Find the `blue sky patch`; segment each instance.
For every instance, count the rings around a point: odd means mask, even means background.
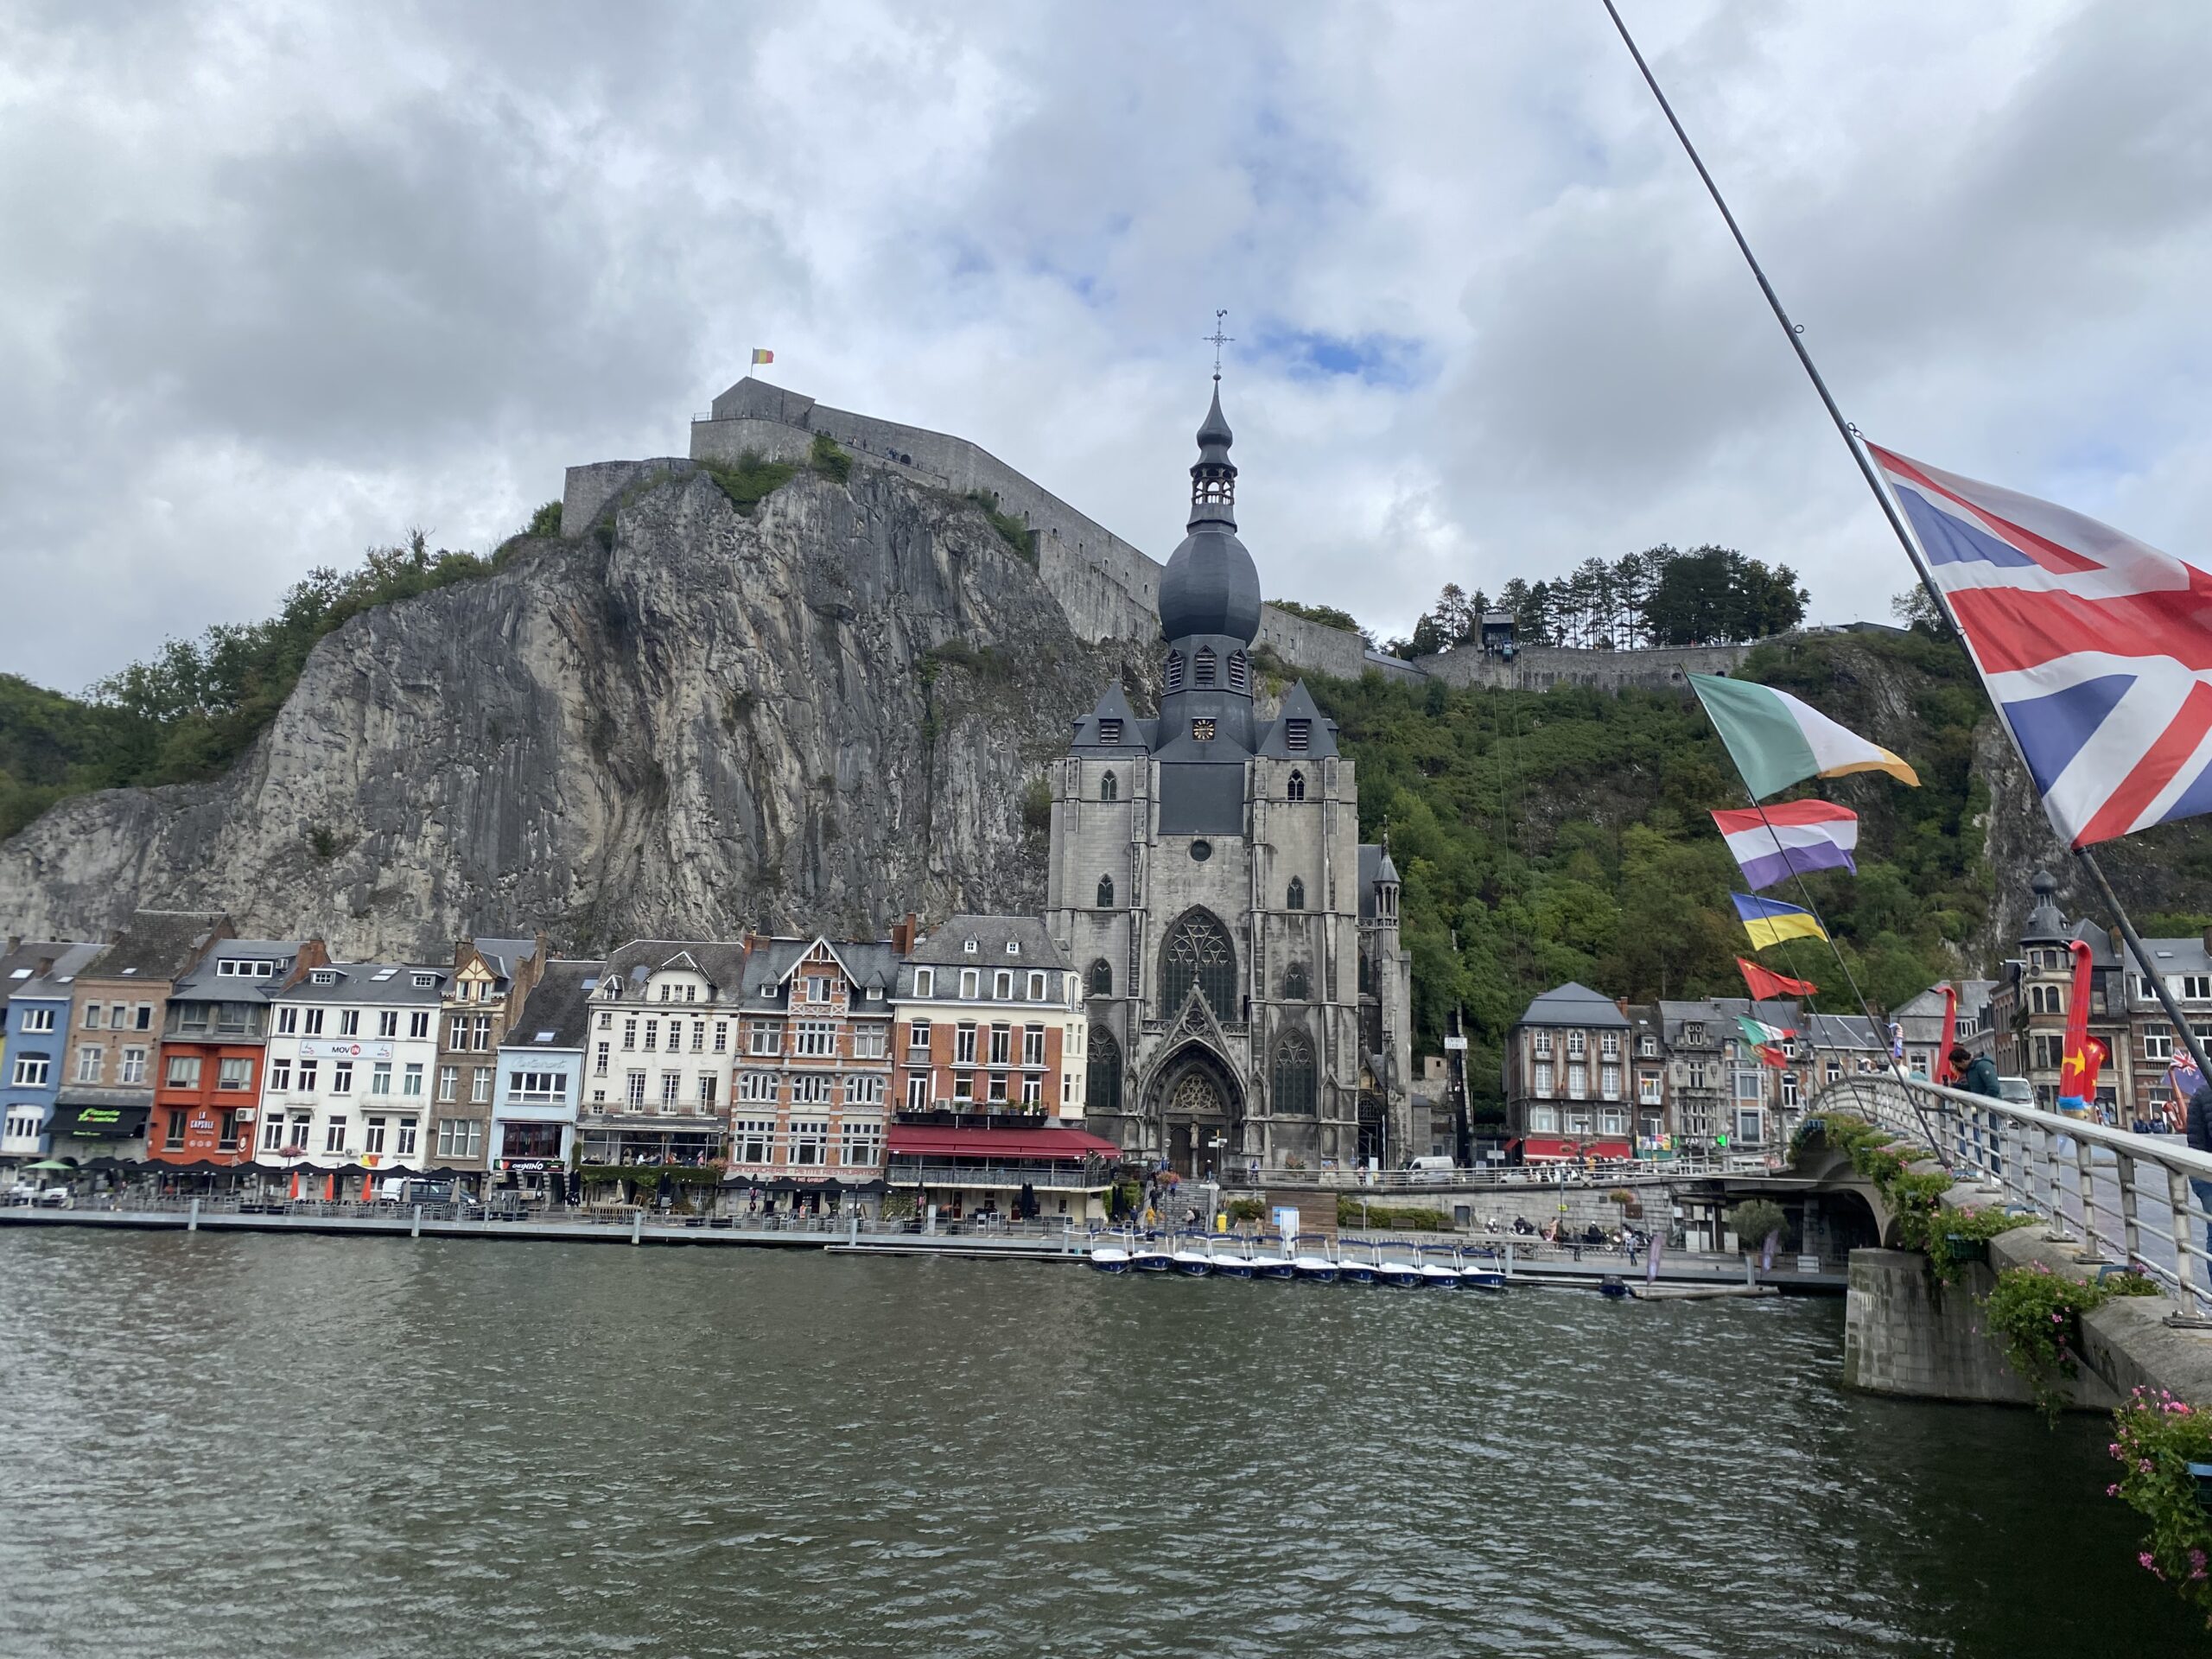
[[[1252,347],[1254,357],[1294,379],[1323,379],[1344,377],[1356,378],[1366,385],[1407,390],[1429,378],[1435,372],[1424,343],[1415,338],[1377,333],[1351,336],[1269,326],[1260,329]]]

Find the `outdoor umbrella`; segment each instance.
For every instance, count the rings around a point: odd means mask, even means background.
[[[28,1170],[65,1172],[73,1173],[78,1167],[73,1160],[48,1159],[22,1166]]]

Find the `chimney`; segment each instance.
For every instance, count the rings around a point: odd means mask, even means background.
[[[1629,1007],[1628,1000],[1624,997],[1615,998],[1617,1007],[1624,1018],[1628,1015]]]
[[[910,911],[902,918],[893,922],[891,928],[890,941],[895,955],[903,957],[911,954],[917,943],[918,918],[918,913]]]

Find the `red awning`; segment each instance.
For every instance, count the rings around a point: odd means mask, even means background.
[[[1046,1128],[1035,1129],[982,1128],[893,1124],[888,1131],[888,1151],[895,1156],[1020,1158],[1078,1161],[1091,1154],[1118,1160],[1122,1150],[1116,1143],[1078,1129]]]
[[[1585,1155],[1592,1160],[1627,1159],[1631,1156],[1630,1142],[1625,1138],[1588,1140],[1531,1135],[1521,1142],[1523,1159],[1529,1161],[1572,1160]]]

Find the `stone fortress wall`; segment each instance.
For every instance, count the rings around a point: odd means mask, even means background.
[[[709,416],[692,422],[690,457],[593,463],[567,469],[563,524],[581,531],[633,480],[656,473],[688,473],[698,461],[734,461],[747,451],[784,461],[803,461],[816,433],[826,434],[864,464],[889,467],[926,486],[961,494],[983,490],[1031,530],[1040,575],[1079,636],[1094,642],[1109,639],[1157,639],[1160,563],[969,440],[820,404],[814,399],[748,376],[715,399]],[[1738,645],[1611,651],[1524,645],[1510,658],[1470,645],[1413,662],[1370,651],[1358,634],[1264,607],[1257,640],[1299,671],[1352,680],[1370,670],[1412,683],[1436,678],[1452,685],[1539,690],[1571,683],[1607,690],[1681,688],[1688,672],[1726,672],[1741,662],[1751,647]]]

